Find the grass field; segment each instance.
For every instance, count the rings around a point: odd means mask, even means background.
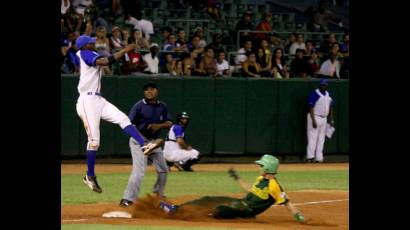
[[[170,173],[168,179],[165,192],[169,198],[187,195],[219,195],[237,193],[242,191],[236,182],[229,177],[226,172],[198,172],[194,173],[183,172],[179,173]],[[98,179],[100,184],[104,191],[102,194],[90,193],[87,187],[83,184],[81,175],[62,175],[61,200],[62,204],[75,204],[105,202],[117,202],[121,199],[129,177],[129,173],[114,173],[112,174],[102,174]],[[284,172],[278,175],[278,178],[285,190],[300,190],[311,189],[334,190],[348,190],[348,173],[344,170],[336,171],[308,171]],[[156,179],[156,174],[153,172],[148,172],[144,178],[142,186],[141,194],[149,193]],[[255,172],[241,172],[240,175],[247,182],[252,183],[259,173]]]
[[[225,171],[212,171],[208,172],[173,172],[169,174],[165,192],[168,197],[172,198],[189,195],[199,196],[206,195],[223,195],[243,193],[238,184],[229,177]],[[82,175],[73,173],[63,174],[61,178],[61,205],[72,204],[115,203],[119,202],[121,198],[128,181],[129,173],[120,172],[122,173],[106,173],[98,175],[98,179],[104,193],[99,194],[91,192],[82,182]],[[317,171],[311,170],[289,170],[282,172],[277,176],[281,184],[286,191],[305,190],[338,190],[349,191],[349,173],[348,169],[330,170],[321,170]],[[97,224],[68,224],[62,223],[61,230],[115,230],[119,229],[123,230],[134,229],[161,230],[190,229],[203,230],[201,229],[223,230],[228,228],[208,228],[144,226],[117,225]],[[142,185],[140,196],[150,193],[153,185],[156,179],[156,173],[151,171],[146,173]],[[254,171],[244,172],[238,172],[242,178],[249,183],[253,183],[259,172]]]

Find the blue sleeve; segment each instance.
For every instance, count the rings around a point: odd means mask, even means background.
[[[138,114],[141,109],[140,103],[137,102],[131,109],[129,113],[129,116],[128,116],[131,122],[135,120],[136,116],[138,116]]]
[[[78,57],[75,53],[75,51],[72,51],[70,50],[67,55],[70,62],[74,65],[78,67],[80,64],[79,58]]]
[[[96,66],[96,61],[98,58],[102,58],[103,56],[100,55],[96,52],[88,50],[83,50],[79,52],[82,59],[87,65],[92,66]]]
[[[174,134],[175,132],[175,137],[178,138],[183,138],[183,136],[184,132],[182,126],[178,125],[174,125],[173,130]]]
[[[311,92],[308,99],[308,103],[310,107],[313,107],[319,98],[319,95],[315,92],[317,91],[312,91],[314,92]]]

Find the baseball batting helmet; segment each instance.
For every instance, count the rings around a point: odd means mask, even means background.
[[[255,163],[261,165],[264,172],[269,173],[276,174],[279,164],[279,160],[275,157],[271,155],[266,154],[264,155],[263,155],[261,159],[257,161],[255,161]]]
[[[180,121],[182,118],[189,119],[190,117],[188,113],[186,112],[182,112],[178,114],[177,114],[176,118],[176,122],[180,122]]]

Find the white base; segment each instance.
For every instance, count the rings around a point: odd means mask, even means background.
[[[130,213],[123,211],[111,211],[113,212],[108,212],[103,214],[102,216],[105,218],[132,218],[132,215]]]

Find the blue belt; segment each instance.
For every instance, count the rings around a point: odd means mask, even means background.
[[[87,95],[95,95],[102,96],[101,93],[97,92],[87,92]]]

